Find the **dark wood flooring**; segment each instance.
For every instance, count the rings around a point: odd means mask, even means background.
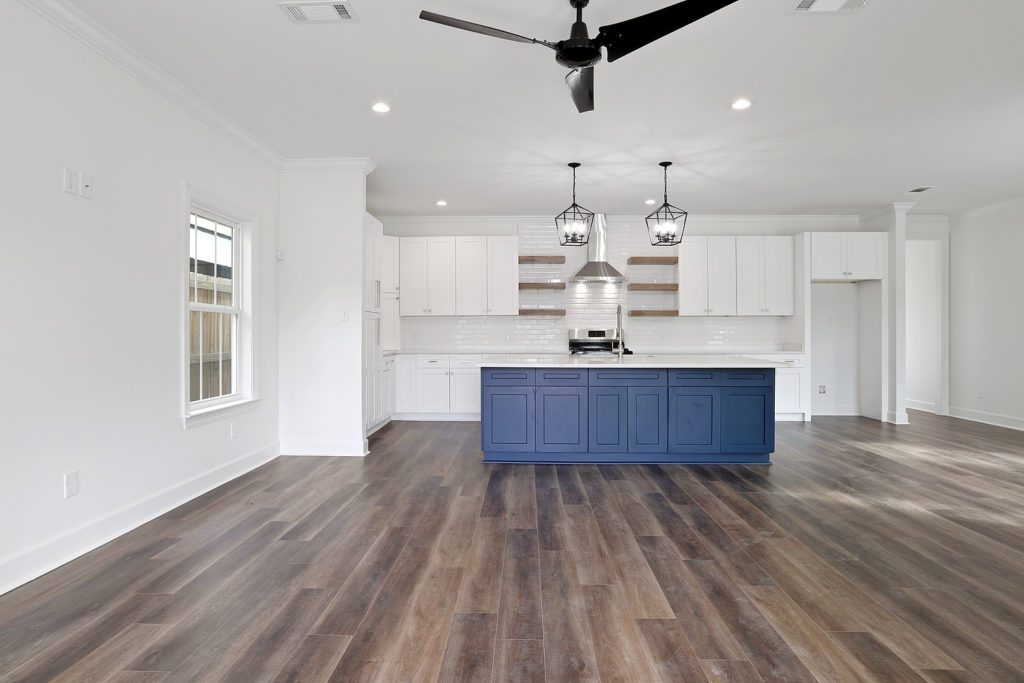
[[[584,681],[683,681],[743,683],[751,681],[1024,681],[1024,433],[915,413],[913,426],[900,428],[856,418],[820,419],[811,424],[782,424],[774,467],[588,466],[488,466],[480,463],[477,423],[399,423],[375,436],[367,459],[280,458],[11,593],[0,598],[0,679],[7,681]]]

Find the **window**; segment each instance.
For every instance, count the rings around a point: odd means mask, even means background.
[[[185,391],[186,403],[186,427],[190,417],[251,399],[251,339],[248,310],[246,273],[247,257],[251,250],[246,243],[248,226],[241,221],[230,219],[219,213],[192,205],[189,212],[188,239],[188,257]]]

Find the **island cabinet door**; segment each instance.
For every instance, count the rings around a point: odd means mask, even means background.
[[[721,389],[714,387],[670,387],[669,395],[668,452],[673,453],[699,453],[715,454],[721,452]]]
[[[760,453],[767,453],[774,450],[775,433],[774,408],[774,387],[725,387],[721,389],[722,402],[721,435],[721,452],[729,454]]]
[[[536,392],[537,413],[536,426],[536,452],[561,453],[588,452],[588,392],[586,387],[539,387]]]
[[[668,387],[628,387],[627,399],[628,417],[628,452],[633,453],[666,453],[668,441]]]
[[[595,453],[626,453],[628,449],[627,429],[628,421],[628,390],[624,387],[590,387],[589,392],[589,451]]]
[[[482,419],[481,443],[482,451],[496,453],[535,452],[535,396],[536,388],[531,386],[485,386],[482,391]]]

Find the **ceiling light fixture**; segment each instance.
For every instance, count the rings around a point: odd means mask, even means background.
[[[378,102],[372,105],[372,109],[374,112],[383,114],[391,111],[390,105],[385,102]]]
[[[651,206],[655,205],[657,200],[653,199],[647,199],[645,202],[646,205]]]
[[[668,200],[667,185],[667,176],[668,168],[673,165],[672,162],[666,161],[659,164],[663,169],[664,177],[664,204],[647,217],[646,221],[652,246],[674,246],[679,244],[682,240],[688,216],[688,212],[671,205]]]
[[[751,100],[744,98],[740,98],[732,103],[732,109],[739,111],[750,109],[752,106]]]
[[[442,199],[437,201],[436,204],[439,207],[446,207],[448,204],[448,202]]]
[[[568,164],[573,173],[572,205],[555,218],[556,227],[558,232],[561,246],[569,246],[578,247],[587,245],[589,241],[594,219],[594,213],[580,206],[576,200],[576,170],[582,165],[576,161]]]

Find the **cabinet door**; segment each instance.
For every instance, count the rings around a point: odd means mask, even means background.
[[[397,294],[399,291],[399,266],[400,262],[399,241],[398,237],[388,236],[384,236],[382,240],[381,267],[381,285],[383,293]]]
[[[721,389],[722,402],[721,435],[721,452],[729,454],[768,453],[774,450],[775,430],[774,387],[725,387]]]
[[[737,242],[737,314],[741,316],[764,316],[764,260],[765,238],[761,237],[738,237]]]
[[[451,371],[450,392],[450,412],[455,413],[480,413],[480,370],[476,368],[459,368]]]
[[[794,241],[792,237],[766,237],[764,243],[764,314],[775,316],[791,316],[795,313],[794,292]]]
[[[802,376],[803,370],[781,368],[776,370],[775,413],[801,413],[806,412],[803,405],[802,394]]]
[[[417,379],[416,360],[414,356],[397,356],[395,363],[396,370],[395,383],[396,396],[395,401],[395,412],[400,413],[416,413],[417,387]]]
[[[417,389],[416,412],[421,413],[448,413],[450,402],[449,398],[450,388],[449,369],[419,369],[416,371],[417,377]]]
[[[708,241],[708,259],[707,263],[708,281],[708,313],[713,316],[732,316],[737,314],[737,237],[710,237]]]
[[[535,387],[495,386],[486,386],[483,390],[481,445],[483,451],[491,453],[535,452]]]
[[[668,414],[667,387],[627,387],[628,424],[628,452],[633,453],[667,453],[667,420]]]
[[[536,451],[541,452],[587,452],[588,442],[588,391],[586,387],[539,387],[536,392]]]
[[[450,316],[456,314],[456,287],[455,282],[456,276],[455,237],[429,237],[427,241],[427,314],[434,316]]]
[[[880,233],[867,233],[861,234],[851,233],[846,236],[846,265],[845,272],[848,278],[862,280],[881,279],[883,271],[884,245],[885,235]]]
[[[840,280],[845,278],[844,242],[845,238],[843,233],[813,233],[811,240],[811,278],[815,280]]]
[[[487,258],[488,252],[487,237],[456,237],[456,310],[458,316],[482,316],[488,314],[488,285]]]
[[[719,453],[721,449],[720,439],[721,431],[721,389],[714,387],[671,387],[669,393],[668,452],[673,453]]]
[[[519,288],[518,237],[514,236],[487,237],[487,311],[489,315],[515,316],[519,311]]]
[[[400,329],[399,300],[396,294],[392,293],[387,293],[383,295],[382,307],[382,349],[385,351],[397,351],[400,347]]]
[[[364,220],[364,310],[371,312],[380,312],[382,285],[381,279],[383,230],[382,224],[370,214],[366,214]]]
[[[386,404],[384,382],[384,371],[382,367],[375,370],[373,374],[374,394],[374,416],[373,423],[375,424],[381,421],[385,416]]]
[[[706,237],[684,237],[679,249],[679,308],[680,316],[708,316],[708,242]]]
[[[589,392],[589,451],[596,453],[626,453],[628,449],[627,429],[628,421],[628,392],[626,387],[590,387]]]
[[[401,295],[399,300],[400,304],[400,315],[405,316],[423,316],[427,314],[427,238],[401,238],[399,266]]]

